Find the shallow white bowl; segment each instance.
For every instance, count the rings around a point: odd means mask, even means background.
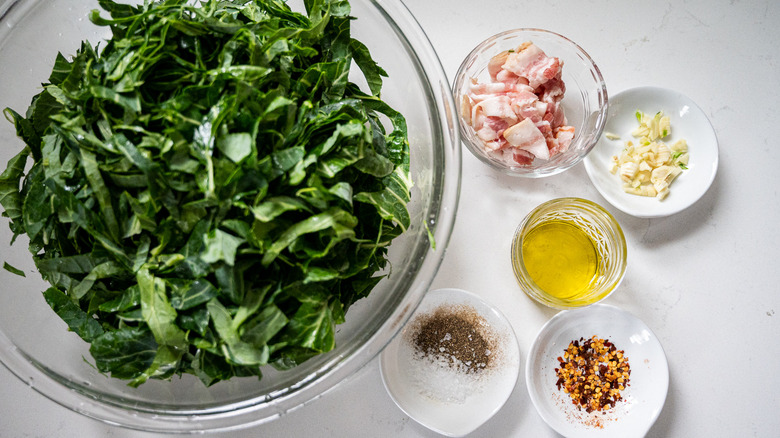
[[[472,385],[470,379],[459,379],[454,371],[452,381],[436,387],[433,396],[426,384],[433,380],[440,381],[438,376],[425,381],[426,376],[421,375],[419,362],[415,365],[411,356],[413,347],[403,338],[408,326],[387,346],[381,355],[380,368],[384,385],[394,402],[410,417],[427,428],[447,436],[463,436],[475,430],[493,416],[504,404],[514,389],[519,373],[520,355],[517,340],[509,321],[497,309],[474,294],[460,289],[439,289],[427,293],[411,321],[444,305],[466,305],[471,307],[488,322],[498,340],[499,348],[496,357],[499,366],[484,371],[478,382]],[[469,382],[463,385],[453,383]]]
[[[584,161],[586,170],[592,182],[601,195],[613,206],[630,215],[644,218],[661,217],[678,213],[698,201],[706,192],[716,176],[718,165],[718,142],[714,129],[704,112],[691,99],[676,91],[655,87],[638,87],[621,92],[610,98],[608,115],[604,133]],[[688,166],[671,184],[669,196],[662,200],[625,193],[619,176],[609,172],[611,156],[620,154],[627,140],[637,141],[629,134],[638,126],[635,116],[637,109],[649,114],[661,111],[670,117],[671,134],[663,140],[669,145],[680,139],[686,139],[689,146],[690,158]],[[618,140],[607,139],[605,133],[612,133],[621,136]]]
[[[668,365],[662,346],[650,328],[633,315],[616,307],[602,304],[595,304],[585,308],[562,311],[546,323],[540,331],[528,354],[526,366],[526,379],[530,398],[543,420],[558,433],[567,437],[590,438],[623,438],[644,436],[660,414],[666,398],[669,380]],[[625,397],[614,409],[604,414],[600,413],[587,414],[584,410],[580,412],[566,393],[556,387],[557,377],[555,371],[559,364],[557,359],[572,341],[595,336],[612,341],[618,350],[623,350],[631,368],[629,387],[620,393]],[[602,428],[593,425],[601,424]]]

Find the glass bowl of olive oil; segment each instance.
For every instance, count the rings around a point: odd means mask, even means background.
[[[601,301],[613,292],[619,285],[625,273],[627,262],[627,250],[625,237],[619,224],[611,214],[599,205],[591,201],[578,198],[558,198],[543,203],[530,212],[518,226],[512,244],[511,255],[514,274],[521,288],[529,297],[546,306],[562,309],[582,307]]]

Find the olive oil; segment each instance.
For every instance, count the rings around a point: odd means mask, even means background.
[[[575,299],[580,295],[588,291],[589,287],[597,279],[600,266],[599,255],[593,240],[585,231],[574,223],[560,220],[553,220],[536,225],[524,238],[521,249],[523,263],[532,280],[545,292],[559,299]]]

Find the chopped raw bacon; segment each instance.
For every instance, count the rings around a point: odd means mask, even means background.
[[[574,127],[570,126],[561,126],[555,133],[555,138],[557,143],[557,147],[555,150],[551,149],[550,151],[551,155],[554,154],[564,152],[566,151],[573,140],[574,136]]]
[[[541,49],[529,41],[512,51],[505,51],[493,56],[488,65],[488,73],[492,82],[480,83],[474,78],[470,84],[468,96],[464,96],[461,106],[461,115],[474,129],[489,154],[513,166],[528,166],[536,159],[547,160],[559,153],[566,151],[574,138],[574,126],[568,126],[561,103],[566,87],[561,77],[563,63],[560,59],[547,56]]]
[[[517,150],[513,154],[512,158],[517,164],[524,165],[529,165],[533,162],[534,158],[533,154],[525,150]]]
[[[494,117],[486,117],[485,120],[480,129],[476,131],[477,135],[485,142],[490,142],[499,139],[507,128],[509,127],[509,123],[500,118]]]
[[[498,94],[483,100],[474,106],[472,110],[472,119],[477,119],[480,112],[486,117],[495,117],[508,120],[513,123],[517,122],[517,116],[511,106],[511,101],[508,95],[504,94]]]
[[[518,149],[525,150],[537,157],[544,159],[550,159],[549,151],[545,137],[536,125],[529,119],[525,119],[520,122],[505,129],[503,134],[509,144]]]
[[[505,82],[497,77],[500,74],[504,74],[507,72],[503,67],[510,52],[508,51],[504,51],[492,57],[488,64],[488,72],[492,81],[495,82]]]
[[[507,84],[500,82],[493,82],[489,83],[472,83],[470,90],[470,94],[474,96],[476,101],[478,101],[496,94],[502,93],[507,90]],[[481,99],[477,98],[479,96],[485,96]]]
[[[541,91],[539,92],[540,100],[547,102],[559,101],[563,96],[565,92],[565,85],[560,76],[553,78],[548,81],[541,87]]]
[[[526,42],[508,55],[502,68],[527,79],[532,87],[536,88],[559,75],[562,67],[562,63],[558,58],[552,57],[548,57],[541,49],[530,42]]]

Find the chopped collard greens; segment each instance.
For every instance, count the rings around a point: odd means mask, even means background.
[[[343,322],[349,306],[369,293],[386,273],[388,244],[410,225],[407,204],[410,196],[409,151],[405,118],[379,98],[385,72],[372,58],[366,45],[350,37],[350,6],[347,0],[305,0],[306,13],[294,11],[281,0],[165,0],[134,6],[102,0],[89,17],[94,24],[111,28],[112,38],[95,47],[84,41],[74,57],[57,56],[51,75],[24,115],[7,108],[5,113],[26,145],[0,176],[0,201],[15,238],[26,234],[37,269],[51,287],[43,293],[46,303],[87,343],[97,370],[135,385],[191,372],[208,385],[237,376],[260,376],[263,365],[285,370],[335,347],[335,326]],[[347,78],[353,61],[367,81],[365,92]]]

